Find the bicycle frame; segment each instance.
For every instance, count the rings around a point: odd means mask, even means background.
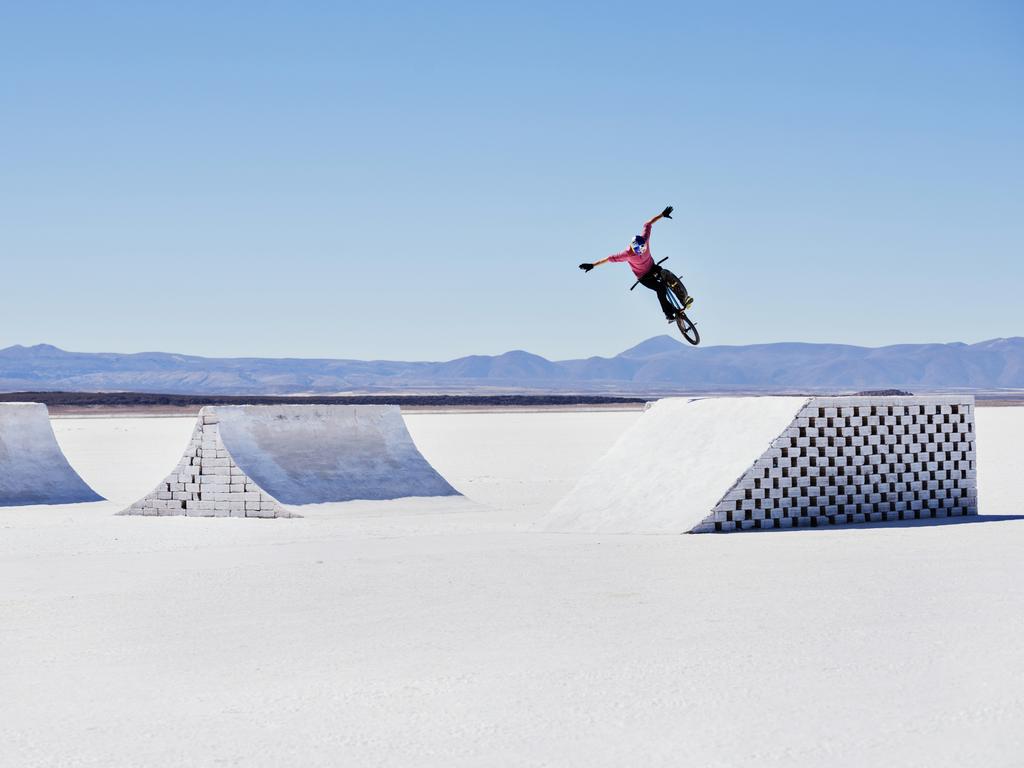
[[[666,290],[667,299],[668,298],[670,303],[674,306],[677,311],[684,311],[681,303],[673,290]]]
[[[681,301],[675,291],[676,282],[666,286],[667,290],[665,292],[669,302],[676,311],[676,322],[684,338],[691,344],[695,345],[699,344],[700,338],[695,324],[686,314]],[[683,293],[687,294],[685,286],[679,281],[678,276],[672,275],[682,289]],[[656,267],[667,261],[668,256],[655,263]],[[631,286],[630,292],[640,283],[639,279]],[[664,272],[659,272],[658,280],[664,280]]]

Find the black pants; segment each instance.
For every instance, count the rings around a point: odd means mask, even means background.
[[[661,277],[662,267],[655,266],[639,279],[641,285],[656,292],[663,312],[668,319],[674,318],[677,310],[668,298],[668,287]]]

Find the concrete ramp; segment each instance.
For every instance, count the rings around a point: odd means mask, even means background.
[[[543,527],[549,530],[583,530],[599,532],[676,533],[689,530],[706,516],[713,506],[793,420],[808,398],[767,397],[763,398],[663,399],[651,404],[642,416],[579,481],[573,490],[554,508]]]
[[[432,468],[413,443],[397,406],[337,406],[297,405],[263,406],[209,406],[200,411],[195,432],[179,466],[155,491],[122,514],[269,517],[292,516],[281,506],[357,500],[382,500],[416,496],[451,496],[459,493]]]
[[[242,469],[276,499],[287,504],[303,504],[357,500],[381,500],[418,496],[441,496],[458,495],[454,488],[437,473],[415,446],[397,406],[287,406],[239,406],[217,407],[221,437],[227,450]]]
[[[87,485],[70,465],[61,450],[54,434],[45,405],[37,403],[0,403],[0,506],[50,505],[100,501],[104,499]]]
[[[821,398],[765,397],[759,398],[664,399],[653,404],[541,523],[542,530],[633,533],[710,532],[904,520],[977,513],[975,469],[973,397],[855,397]]]

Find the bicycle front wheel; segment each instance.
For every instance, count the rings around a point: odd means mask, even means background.
[[[700,336],[693,322],[688,318],[684,312],[679,312],[676,319],[676,323],[683,337],[692,345],[698,345],[700,341]]]

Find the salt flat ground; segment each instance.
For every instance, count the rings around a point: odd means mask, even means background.
[[[262,520],[112,517],[112,512],[146,492],[174,466],[192,428],[188,418],[58,419],[54,428],[72,463],[111,502],[61,507],[0,508],[0,766],[822,766],[1005,766],[1024,765],[1024,408],[978,411],[980,517],[977,522],[693,536],[574,535],[533,533],[529,527],[638,416],[636,412],[414,414],[407,421],[426,457],[471,499],[410,500],[303,507],[304,519]]]

